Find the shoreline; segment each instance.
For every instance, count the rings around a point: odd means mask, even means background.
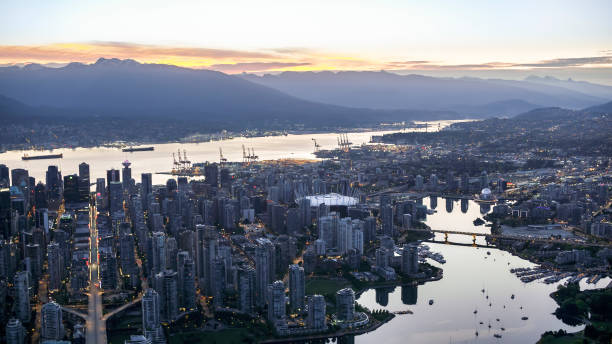
[[[36,149],[35,147],[25,148],[12,148],[0,150],[0,154],[11,152],[23,152],[27,151],[44,152],[53,152],[54,150],[67,149],[73,150],[80,148],[90,149],[93,148],[116,148],[118,149],[132,146],[136,147],[146,145],[201,143],[205,143],[217,141],[224,141],[242,138],[251,138],[272,137],[294,135],[328,134],[341,133],[356,133],[373,132],[400,131],[404,129],[415,129],[422,128],[422,123],[432,123],[428,126],[433,126],[434,123],[449,122],[444,128],[458,122],[462,122],[466,120],[435,120],[433,121],[410,121],[403,125],[397,124],[381,125],[369,127],[349,128],[321,129],[321,130],[312,129],[300,130],[260,130],[256,133],[240,132],[229,132],[225,133],[221,132],[195,134],[178,139],[170,140],[137,141],[125,142],[118,141],[95,145],[62,146],[46,149]],[[209,140],[189,140],[189,137],[196,136],[209,137]],[[54,145],[57,143],[47,143],[47,145]],[[222,137],[214,140],[213,137]]]

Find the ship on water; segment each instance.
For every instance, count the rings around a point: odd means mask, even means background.
[[[23,155],[25,156],[22,156],[22,160],[32,160],[51,159],[59,159],[63,158],[63,154],[61,153],[59,154],[52,154],[42,155],[30,156],[26,154]]]
[[[125,152],[131,152],[148,151],[153,151],[154,149],[153,145],[148,147],[133,147],[123,148],[122,151]]]

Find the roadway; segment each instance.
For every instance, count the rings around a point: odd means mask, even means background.
[[[106,331],[106,325],[103,319],[103,315],[102,292],[99,285],[99,277],[98,246],[96,222],[97,212],[95,206],[90,206],[90,236],[89,271],[89,288],[88,311],[86,323],[86,344],[107,344]]]

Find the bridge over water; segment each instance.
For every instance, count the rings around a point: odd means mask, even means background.
[[[551,238],[515,236],[499,234],[481,233],[459,231],[441,230],[430,230],[424,229],[410,228],[405,230],[409,231],[427,233],[440,233],[445,235],[445,241],[448,241],[448,235],[461,235],[472,236],[474,244],[477,236],[481,236],[487,238],[505,240],[514,240],[532,242],[540,242],[556,244],[563,244],[594,247],[611,247],[612,244],[608,243],[591,243],[575,240],[567,240]]]

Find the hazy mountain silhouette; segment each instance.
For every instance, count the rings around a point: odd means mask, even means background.
[[[609,118],[612,113],[612,101],[610,102],[579,110],[577,110],[555,107],[539,108],[514,116],[514,119],[525,121],[552,121],[557,122],[560,120],[565,121],[576,122],[582,120],[591,120],[596,117],[604,115]]]
[[[40,65],[29,65],[22,68],[14,67],[0,68],[0,93],[30,106],[52,108],[67,116],[78,116],[82,118],[89,116],[108,116],[133,119],[137,118],[150,119],[159,118],[256,126],[266,122],[288,121],[292,123],[321,124],[352,124],[366,122],[378,122],[382,120],[440,119],[458,118],[458,114],[448,111],[382,111],[344,107],[313,102],[296,98],[274,89],[251,82],[239,77],[208,70],[197,70],[157,64],[141,64],[133,60],[101,59],[94,64],[71,63],[61,68],[50,68]]]
[[[536,83],[553,86],[560,87],[590,95],[606,99],[612,99],[612,86],[603,85],[591,83],[583,81],[575,81],[571,79],[563,80],[549,76],[544,77],[530,76],[524,80],[532,83]]]
[[[262,76],[243,74],[242,78],[271,87],[291,95],[308,100],[337,105],[383,109],[393,109],[414,108],[434,110],[451,110],[466,114],[474,114],[484,116],[512,115],[531,109],[544,106],[555,106],[579,109],[604,102],[612,97],[612,87],[584,83],[580,83],[581,87],[567,88],[565,81],[556,85],[551,83],[494,79],[462,78],[440,78],[417,75],[399,75],[382,71],[378,72],[352,72],[284,72],[277,75],[266,74]],[[582,93],[597,89],[596,95]]]

